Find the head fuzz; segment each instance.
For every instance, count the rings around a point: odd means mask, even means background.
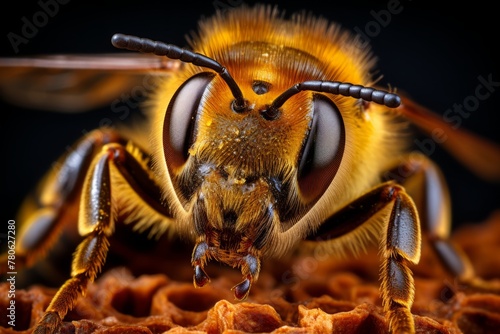
[[[146,53],[151,53],[160,56],[166,56],[167,58],[180,60],[184,62],[211,69],[218,73],[227,84],[235,98],[232,104],[232,109],[239,113],[247,111],[248,103],[244,98],[241,90],[226,68],[213,59],[200,54],[179,47],[174,45],[139,37],[121,34],[114,34],[111,40],[112,44],[117,48]],[[332,81],[304,81],[293,86],[273,101],[268,110],[263,111],[263,115],[272,115],[268,118],[274,119],[278,108],[282,106],[290,97],[301,91],[309,91],[322,92],[356,98],[360,98],[366,101],[373,102],[384,105],[391,108],[395,108],[399,106],[401,102],[400,98],[395,94],[373,88],[347,83]]]

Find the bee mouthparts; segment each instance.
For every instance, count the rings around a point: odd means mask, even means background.
[[[227,264],[233,267],[240,267],[244,278],[241,282],[236,285],[231,289],[234,293],[236,300],[243,300],[248,297],[252,283],[257,280],[260,270],[260,262],[258,257],[250,254],[238,256],[236,261],[234,256],[220,256],[216,258],[211,252],[206,242],[200,242],[194,247],[192,258],[192,264],[194,267],[194,271],[193,282],[195,287],[200,288],[210,282],[210,278],[204,270],[204,266],[208,259],[209,258],[215,258],[219,261]]]

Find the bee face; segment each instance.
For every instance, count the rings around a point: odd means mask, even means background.
[[[377,162],[362,168],[351,169],[352,160],[343,163],[343,156],[356,150],[360,158],[370,158],[370,150],[384,137],[376,133],[373,122],[367,122],[358,100],[331,94],[306,91],[293,95],[271,113],[273,101],[295,84],[311,80],[344,80],[350,82],[368,83],[366,55],[346,44],[346,38],[334,28],[300,19],[292,23],[279,19],[266,6],[252,9],[236,10],[226,19],[218,18],[203,25],[202,34],[193,44],[194,50],[219,60],[234,79],[247,102],[244,110],[234,109],[234,97],[226,82],[219,76],[205,69],[188,65],[163,84],[153,112],[156,118],[156,127],[152,139],[156,146],[155,155],[157,172],[164,182],[164,192],[169,203],[177,203],[178,217],[186,217],[185,226],[195,226],[187,232],[196,242],[193,258],[193,264],[201,269],[210,258],[242,269],[244,275],[257,276],[262,254],[274,255],[291,247],[300,239],[300,232],[284,245],[281,235],[305,217],[312,220],[323,205],[317,202],[333,202],[334,207],[342,204],[362,186],[374,179]],[[351,190],[343,192],[346,173],[359,176],[350,185]],[[233,20],[238,22],[245,34],[229,25]],[[291,30],[285,38],[277,35],[276,30]],[[199,274],[199,284],[203,285],[204,278]],[[256,24],[258,32],[249,33]],[[310,36],[315,36],[315,41],[309,42]],[[362,132],[363,136],[356,135],[355,131]],[[336,193],[327,190],[336,187]],[[330,58],[340,61],[331,63]]]

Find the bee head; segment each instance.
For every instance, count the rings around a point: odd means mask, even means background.
[[[205,286],[210,280],[204,269],[209,261],[214,260],[241,270],[244,279],[233,288],[235,297],[240,300],[246,298],[254,281],[258,278],[262,257],[270,248],[280,246],[272,244],[275,237],[287,229],[321,197],[332,180],[342,158],[344,143],[344,127],[341,113],[335,104],[321,93],[346,96],[395,108],[401,103],[397,95],[384,91],[349,83],[333,81],[303,81],[295,84],[278,95],[268,104],[262,104],[257,108],[246,100],[239,86],[225,67],[209,57],[176,46],[137,37],[115,34],[111,41],[116,47],[164,56],[213,70],[195,74],[183,82],[176,90],[168,104],[162,125],[161,152],[164,158],[164,171],[172,199],[191,215],[188,233],[195,236],[196,242],[192,255],[195,287]],[[298,122],[285,122],[291,113],[285,102],[302,91],[314,92],[311,105],[312,121],[305,121],[303,128],[297,129]],[[202,119],[201,115],[217,74],[230,90],[233,99],[228,109],[216,102],[218,110]],[[289,132],[279,130],[282,124],[293,125],[299,137],[294,154],[287,154],[290,138]],[[270,91],[266,82],[254,82],[252,88],[256,95],[260,96]],[[328,141],[326,148],[318,146],[324,139]],[[300,207],[290,214],[291,203],[296,207]]]

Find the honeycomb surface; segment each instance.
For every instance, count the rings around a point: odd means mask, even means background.
[[[105,271],[94,283],[89,284],[86,296],[79,298],[75,308],[66,315],[61,333],[79,333],[109,334],[122,333],[139,334],[164,333],[388,333],[388,328],[381,305],[378,276],[380,259],[375,248],[357,258],[332,259],[309,255],[303,255],[264,264],[259,280],[252,288],[249,298],[242,302],[235,302],[231,288],[241,280],[241,275],[236,269],[212,267],[210,284],[197,290],[191,281],[192,269],[185,257],[169,264],[176,267],[178,275],[152,274],[134,275],[128,267],[119,267]],[[415,319],[417,333],[494,333],[500,329],[500,294],[489,291],[479,291],[460,284],[445,274],[436,258],[424,243],[421,264],[412,267],[415,276],[416,296],[412,309]],[[500,212],[496,212],[484,223],[464,226],[453,233],[452,240],[462,248],[469,257],[478,275],[500,287]],[[31,333],[57,289],[40,285],[16,290],[16,327],[10,328],[5,317],[0,317],[0,333]],[[5,310],[9,302],[7,295],[10,286],[3,281],[0,285],[0,309]]]

